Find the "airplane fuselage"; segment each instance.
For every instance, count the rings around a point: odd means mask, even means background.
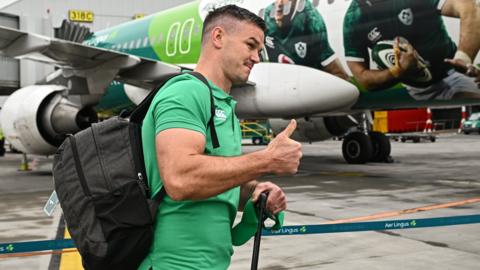
[[[203,20],[210,8],[226,4],[236,4],[246,8],[257,14],[265,10],[273,1],[269,0],[253,1],[234,0],[230,1],[210,1],[197,1],[174,8],[156,13],[142,19],[133,21],[98,32],[85,41],[84,44],[134,55],[168,63],[188,66],[196,63],[200,53],[200,44],[202,32]],[[357,101],[350,109],[355,110],[396,109],[401,108],[465,105],[479,103],[478,99],[438,100],[416,100],[409,95],[405,86],[400,83],[379,91],[367,91],[358,83],[359,97]],[[327,26],[328,38],[335,54],[346,68],[342,35],[342,27],[347,9],[352,1],[351,0],[341,1],[330,0],[328,1],[312,1],[318,2],[316,8],[323,18]],[[102,100],[98,107],[103,108],[108,100]],[[318,92],[323,90],[320,84]],[[459,33],[452,33],[455,38]],[[276,58],[269,61],[276,62]]]

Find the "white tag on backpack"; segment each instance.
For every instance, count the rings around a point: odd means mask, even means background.
[[[55,190],[54,190],[50,196],[43,209],[46,215],[50,217],[54,212],[55,209],[59,202],[57,194]]]

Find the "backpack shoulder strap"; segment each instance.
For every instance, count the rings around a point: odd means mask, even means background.
[[[172,73],[167,75],[162,79],[162,83],[158,84],[143,100],[133,111],[131,114],[130,118],[130,122],[141,124],[149,108],[151,103],[158,92],[165,84],[168,81],[174,77],[175,77],[184,73],[178,72],[176,73]]]
[[[211,107],[210,105],[211,116],[208,123],[210,130],[212,140],[212,144],[214,149],[220,147],[214,123],[215,109],[214,99],[213,96],[213,92],[206,78],[201,74],[197,72],[190,72],[190,74],[194,76],[201,81],[209,88],[210,96],[210,101]]]

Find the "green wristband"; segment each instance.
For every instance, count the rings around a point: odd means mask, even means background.
[[[250,198],[246,204],[244,208],[243,215],[241,221],[233,228],[231,233],[232,237],[232,244],[235,246],[239,246],[245,243],[254,236],[257,230],[258,223],[257,212],[253,203]],[[272,216],[268,217],[275,221],[275,225],[267,229],[275,230],[279,230],[282,228],[284,220],[284,212],[282,211]]]
[[[244,208],[243,215],[241,220],[232,230],[232,243],[234,246],[238,246],[242,245],[248,241],[252,237],[255,235],[257,229],[258,221],[257,214],[253,203],[250,198],[246,203]]]

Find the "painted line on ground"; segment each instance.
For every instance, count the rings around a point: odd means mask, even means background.
[[[335,224],[356,222],[363,221],[379,219],[384,218],[388,218],[402,215],[434,210],[462,206],[467,204],[471,204],[480,202],[480,198],[474,198],[470,199],[446,203],[423,206],[409,209],[379,213],[365,216],[343,219],[335,220],[322,223],[323,224]]]

